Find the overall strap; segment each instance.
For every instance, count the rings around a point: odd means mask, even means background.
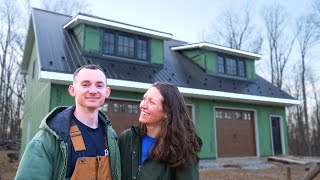
[[[76,124],[72,124],[72,126],[70,128],[70,135],[72,143],[76,152],[82,151],[86,150],[86,149],[83,139],[82,135],[77,125]]]

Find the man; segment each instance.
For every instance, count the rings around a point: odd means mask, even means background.
[[[50,112],[41,122],[40,129],[27,146],[23,155],[15,179],[111,179],[116,180],[121,178],[121,173],[120,158],[116,133],[112,128],[109,120],[103,113],[99,111],[99,107],[104,104],[105,99],[110,95],[110,89],[107,85],[106,76],[98,65],[86,65],[77,69],[74,73],[73,80],[73,84],[68,87],[69,94],[75,98],[75,105],[68,107],[57,107]]]

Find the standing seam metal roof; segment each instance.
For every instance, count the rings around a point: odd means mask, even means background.
[[[105,58],[96,56],[83,55],[81,49],[80,45],[73,32],[62,28],[72,17],[37,9],[33,9],[33,18],[36,40],[40,61],[41,71],[47,71],[72,74],[80,66],[93,63],[98,64],[103,68],[107,78],[131,81],[147,83],[153,83],[156,81],[166,81],[174,83],[179,87],[183,87],[216,91],[235,93],[241,94],[261,96],[288,99],[295,99],[256,74],[255,81],[250,81],[221,77],[208,74],[202,69],[190,60],[181,55],[178,51],[173,51],[170,47],[186,44],[185,42],[174,40],[164,40],[164,65],[156,65],[146,64],[130,61],[125,61],[110,57]]]

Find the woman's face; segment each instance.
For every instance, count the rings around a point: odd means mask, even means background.
[[[163,110],[163,106],[162,101],[163,103],[163,97],[160,92],[156,87],[150,87],[147,92],[144,94],[143,99],[140,104],[140,108],[141,112],[139,120],[139,122],[148,126],[152,125],[154,126],[159,124],[163,119],[164,121],[164,117],[166,114]]]

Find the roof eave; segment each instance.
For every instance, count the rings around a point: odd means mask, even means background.
[[[172,39],[172,34],[164,32],[154,30],[141,27],[128,24],[115,21],[96,17],[89,16],[81,14],[78,14],[73,18],[66,24],[65,24],[63,28],[67,29],[71,29],[78,25],[83,23],[84,24],[101,27],[117,30],[125,31],[126,32],[133,33],[153,38],[161,39],[165,40],[170,39]]]
[[[199,98],[201,99],[216,100],[245,103],[258,104],[264,105],[283,106],[291,106],[300,104],[299,100],[292,99],[276,98],[260,96],[242,94],[225,92],[208,90],[191,88],[179,87],[180,92],[186,97]],[[110,88],[114,90],[130,91],[135,92],[145,92],[152,84],[148,83],[144,83],[131,81],[112,79],[107,79],[107,83]],[[72,74],[59,73],[44,71],[40,71],[40,81],[44,81],[57,84],[62,84],[67,85],[72,83],[73,78]]]
[[[23,56],[21,64],[21,72],[22,74],[26,74],[28,70],[28,66],[29,64],[30,58],[32,51],[33,45],[35,41],[35,37],[33,23],[33,19],[31,15],[29,22],[29,25],[27,33],[27,36],[24,48]]]
[[[234,49],[226,47],[216,45],[208,43],[197,43],[193,44],[190,44],[178,46],[172,47],[170,48],[175,51],[181,50],[185,50],[198,48],[216,52],[225,53],[232,55],[243,57],[250,59],[259,60],[261,59],[262,55],[244,51]]]

